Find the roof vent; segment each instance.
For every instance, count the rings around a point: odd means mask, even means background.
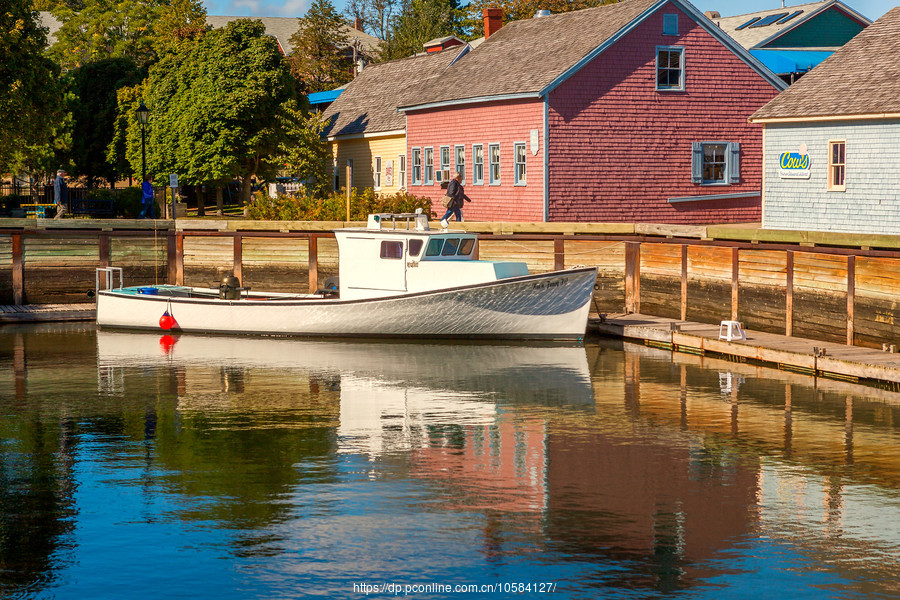
[[[552,14],[550,10],[544,9],[540,9],[542,10],[539,10],[535,13],[534,18],[537,18],[549,16]]]

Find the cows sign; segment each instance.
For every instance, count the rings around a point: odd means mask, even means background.
[[[810,158],[805,144],[802,144],[799,151],[790,151],[784,152],[780,155],[778,168],[779,177],[783,179],[809,179],[811,174],[810,167]]]

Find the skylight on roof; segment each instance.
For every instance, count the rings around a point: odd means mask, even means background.
[[[796,17],[804,12],[803,10],[797,10],[788,16],[777,21],[777,24],[783,24],[787,22]]]
[[[759,20],[760,20],[760,17],[754,17],[750,19],[750,20],[736,28],[736,30],[741,30],[745,28]]]
[[[759,21],[752,25],[753,28],[767,26],[784,17],[789,14],[786,12],[766,16]]]

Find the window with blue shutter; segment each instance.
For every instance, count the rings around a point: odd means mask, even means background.
[[[692,183],[704,185],[727,185],[740,183],[740,145],[736,142],[692,142]]]

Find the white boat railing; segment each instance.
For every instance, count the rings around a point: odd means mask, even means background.
[[[100,291],[101,272],[102,272],[105,285],[103,289],[107,290],[114,289],[115,277],[116,273],[118,274],[119,284],[119,289],[123,288],[123,269],[120,267],[104,267],[96,269],[95,278],[95,290]]]
[[[428,218],[427,215],[423,214],[422,209],[416,209],[415,213],[377,213],[368,215],[367,229],[382,229],[382,223],[386,221],[391,221],[393,230],[397,228],[397,221],[405,221],[407,230],[411,229],[410,225],[413,224],[416,230],[425,231],[429,230]]]

